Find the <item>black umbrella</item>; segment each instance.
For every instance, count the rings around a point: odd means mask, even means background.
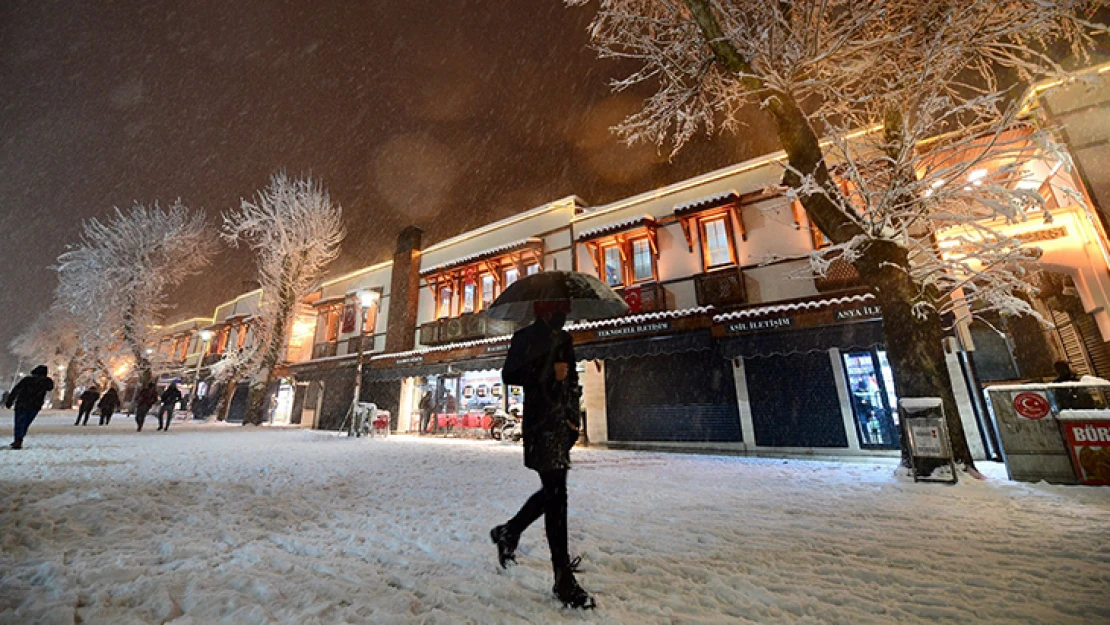
[[[546,271],[522,278],[511,285],[497,298],[487,311],[487,315],[492,318],[520,322],[530,322],[534,316],[533,309],[535,302],[557,302],[569,305],[568,320],[604,319],[619,316],[627,313],[629,309],[623,298],[595,277],[578,272],[558,271]]]

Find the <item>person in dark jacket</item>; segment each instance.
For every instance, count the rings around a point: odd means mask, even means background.
[[[87,421],[100,397],[99,391],[97,385],[92,385],[81,394],[77,419],[74,425],[87,425]]]
[[[31,424],[41,409],[47,394],[54,389],[54,383],[48,376],[48,369],[44,364],[34,368],[29,376],[23,378],[12,388],[5,402],[6,408],[14,408],[14,440],[10,447],[17,450],[22,448],[22,443]]]
[[[117,390],[112,386],[101,397],[98,406],[100,413],[100,417],[99,426],[109,425],[112,416],[121,403]]]
[[[1058,409],[1092,409],[1096,407],[1096,403],[1088,390],[1075,387],[1055,388],[1054,393]],[[1064,361],[1056,361],[1053,366],[1058,376],[1052,382],[1057,383],[1079,382],[1080,378],[1072,370],[1068,362]]]
[[[176,405],[182,399],[182,395],[175,382],[170,384],[168,388],[161,394],[161,405],[157,414],[159,424],[158,431],[168,431]],[[163,427],[163,416],[165,416],[165,422]]]
[[[432,414],[434,399],[432,390],[426,390],[418,405],[421,419],[420,422],[420,434],[427,433]]]
[[[137,431],[141,432],[146,418],[150,410],[159,400],[155,382],[151,381],[147,385],[138,392],[135,398],[135,417],[137,425]]]
[[[502,372],[503,384],[524,387],[524,412],[522,424],[525,466],[539,473],[542,488],[530,497],[517,514],[507,522],[492,529],[490,535],[498,550],[499,562],[503,568],[515,560],[515,551],[521,535],[534,521],[543,515],[554,573],[554,593],[565,605],[586,609],[594,607],[594,600],[578,583],[574,575],[576,562],[572,564],[569,555],[567,536],[567,473],[570,467],[570,450],[577,438],[580,425],[579,404],[580,392],[571,335],[562,329],[568,311],[566,302],[537,302],[534,306],[536,321],[514,334]]]

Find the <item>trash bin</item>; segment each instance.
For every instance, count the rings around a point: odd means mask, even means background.
[[[1008,474],[1011,480],[1027,482],[1045,481],[1056,484],[1080,484],[1073,457],[1058,418],[1060,411],[1056,393],[1096,392],[1103,393],[1110,389],[1110,383],[1093,382],[1089,384],[1064,383],[1005,385],[987,387],[986,391]],[[1092,412],[1086,410],[1066,412]]]

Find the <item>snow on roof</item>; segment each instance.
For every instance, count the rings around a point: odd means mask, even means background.
[[[513,336],[508,334],[494,337],[452,343],[431,347],[416,349],[400,352],[377,354],[370,356],[370,360],[378,360],[388,358],[401,358],[451,350],[509,341]]]
[[[569,331],[574,330],[586,330],[603,327],[612,326],[632,325],[655,320],[672,319],[710,313],[713,309],[712,305],[671,311],[663,311],[591,321],[585,321],[567,325],[565,329]]]
[[[728,190],[723,192],[675,205],[674,212],[677,213],[721,203],[739,198],[739,194],[734,190]]]
[[[655,218],[646,214],[584,231],[577,236],[577,240],[581,240],[593,238],[599,235],[614,232],[636,226],[642,224],[655,224]]]
[[[866,302],[874,299],[874,295],[870,293],[859,294],[835,298],[811,300],[750,308],[714,316],[714,322],[718,323],[728,321],[767,314],[799,310],[815,309],[830,306]]]
[[[531,237],[526,239],[520,240],[459,258],[442,263],[432,267],[420,270],[421,275],[426,275],[434,273],[458,266],[467,264],[495,256],[513,251],[517,249],[539,244],[542,244],[542,238]]]

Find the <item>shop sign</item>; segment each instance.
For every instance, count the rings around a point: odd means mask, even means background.
[[[734,334],[767,330],[791,327],[794,323],[793,317],[786,316],[766,319],[742,321],[739,321],[726,324],[725,329],[727,333]]]
[[[672,322],[668,320],[613,328],[608,328],[600,329],[595,332],[595,337],[599,339],[603,338],[633,336],[634,335],[647,334],[670,330],[672,326]]]
[[[424,362],[424,355],[415,355],[406,357],[398,358],[395,361],[395,365],[415,364]]]
[[[846,321],[869,318],[882,317],[881,307],[876,306],[865,306],[856,308],[835,311],[835,321]]]
[[[1015,411],[1020,417],[1031,420],[1040,420],[1047,416],[1050,412],[1050,405],[1046,395],[1042,392],[1031,392],[1027,391],[1015,394],[1013,398],[1012,404]]]
[[[493,354],[504,353],[508,351],[511,343],[503,343],[501,344],[491,345],[487,345],[484,350],[486,354]]]
[[[1081,483],[1091,485],[1110,485],[1110,421],[1092,421],[1066,422],[1064,428],[1067,444],[1075,466],[1078,470],[1078,478]]]
[[[947,459],[941,437],[939,425],[932,419],[923,418],[909,421],[912,434],[915,455],[919,457]]]

